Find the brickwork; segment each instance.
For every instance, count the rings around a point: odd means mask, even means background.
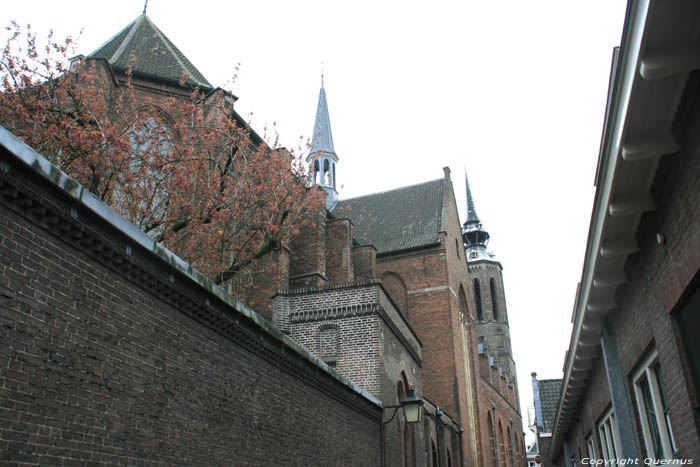
[[[366,246],[357,246],[353,248],[353,262],[355,278],[358,280],[364,280],[371,279],[376,277],[376,248],[371,245]]]
[[[465,429],[462,446],[465,465],[477,462],[479,449],[479,427],[475,421],[478,417],[477,395],[473,356],[476,350],[473,332],[471,310],[461,314],[458,296],[460,289],[469,294],[465,285],[468,275],[467,267],[462,246],[458,215],[449,177],[445,179],[440,245],[415,251],[381,256],[377,259],[377,275],[384,279],[390,277],[396,280],[387,282],[392,297],[396,296],[395,302],[400,302],[404,285],[406,289],[405,315],[423,343],[423,382],[424,394],[439,404],[441,409],[457,420]]]
[[[395,396],[394,385],[402,371],[412,376],[413,384],[420,388],[421,344],[409,324],[405,322],[377,281],[327,285],[322,287],[298,289],[280,293],[275,297],[276,309],[288,311],[288,317],[275,317],[274,323],[288,322],[289,336],[297,343],[324,359],[340,373],[383,401],[389,396]],[[324,331],[334,329],[337,351],[332,355],[324,350]]]
[[[27,167],[18,166],[3,149],[0,177],[0,316],[2,320],[0,363],[0,454],[5,462],[50,465],[118,464],[123,465],[380,465],[380,408],[320,365],[314,358],[286,340],[252,312],[240,311],[175,267],[142,247],[143,242],[133,240]]]
[[[299,235],[291,241],[290,248],[292,254],[290,260],[290,288],[319,286],[327,282],[326,269],[326,214],[325,209],[321,209],[317,217],[301,227]]]
[[[353,268],[352,229],[352,224],[349,219],[339,219],[337,220],[329,220],[327,225],[326,244],[326,269],[328,280],[335,283],[353,282],[355,276]]]
[[[273,304],[270,298],[279,290],[288,288],[289,280],[289,248],[283,247],[273,251],[257,260],[252,273],[252,280],[248,283],[242,285],[237,288],[239,298],[248,306],[269,321],[273,321]]]

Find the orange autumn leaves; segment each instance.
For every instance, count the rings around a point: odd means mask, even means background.
[[[49,35],[47,45],[39,51],[35,34],[12,23],[7,30],[10,34],[0,59],[0,123],[131,221],[217,283],[236,279],[245,283],[257,259],[299,233],[299,226],[323,205],[322,191],[307,187],[305,169],[299,157],[283,149],[273,149],[252,135],[249,126],[234,112],[232,95],[220,89],[204,95],[197,89],[187,89],[184,77],[176,91],[162,96],[143,92],[128,74],[116,80],[106,64],[98,60],[83,60],[68,66],[73,44],[71,38],[59,43]]]

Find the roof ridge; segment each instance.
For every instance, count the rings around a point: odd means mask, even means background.
[[[396,191],[399,191],[412,188],[419,186],[437,182],[443,180],[443,178],[439,178],[437,179],[431,180],[401,187],[397,188],[390,189],[378,192],[358,196],[351,198],[340,199],[338,202],[340,203],[344,202],[351,201],[367,197],[379,195],[388,193]]]
[[[99,46],[92,52],[88,55],[91,56],[100,51],[113,41],[119,36],[126,30],[131,28],[134,24],[138,18],[138,17],[133,20],[126,26],[120,30]],[[109,61],[109,58],[106,59]]]
[[[207,84],[202,82],[199,78],[193,75],[193,73],[189,70],[187,65],[182,61],[178,53],[183,54],[176,47],[153,22],[144,15],[144,16],[148,21],[149,25],[154,29],[159,36],[162,41],[185,73],[186,73],[188,78],[193,80],[199,85],[205,85]],[[193,68],[198,71],[195,66],[191,64]],[[177,50],[173,50],[174,47]]]
[[[108,60],[108,62],[112,63],[119,59],[121,55],[124,51],[135,34],[139,27],[142,22],[145,15],[141,15],[131,22],[131,28],[129,32],[112,56]]]

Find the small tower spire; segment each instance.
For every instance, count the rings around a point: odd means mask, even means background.
[[[148,0],[145,0],[144,8],[143,11],[143,15],[146,15],[147,10]]]
[[[482,224],[477,215],[465,167],[466,200],[467,214],[466,222],[462,225],[462,236],[467,252],[468,258],[487,257],[486,249],[490,236],[488,232],[482,228]]]
[[[475,207],[467,175],[466,166],[464,170],[465,174],[466,195],[467,213],[467,219],[465,225],[469,224],[480,223]]]
[[[338,157],[335,152],[334,148],[324,82],[324,74],[322,69],[321,80],[321,84],[310,151],[307,157],[306,161],[311,164],[311,172],[313,175],[313,183],[321,186],[327,191],[326,206],[330,211],[334,208],[338,198],[338,194],[336,188],[336,164],[338,161]]]

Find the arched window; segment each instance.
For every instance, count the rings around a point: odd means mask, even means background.
[[[497,300],[496,287],[495,281],[492,277],[490,280],[490,289],[492,305],[493,315],[493,319],[495,320],[499,320],[499,313]]]
[[[324,159],[323,166],[323,178],[322,183],[325,185],[331,185],[330,174],[330,170],[329,163],[328,159]]]
[[[498,465],[498,458],[496,450],[496,439],[495,430],[492,418],[491,412],[488,412],[487,421],[488,425],[489,445],[489,449],[491,457],[491,463],[494,467]]]
[[[477,317],[478,322],[483,320],[483,313],[481,300],[479,280],[475,278],[473,281],[474,295],[474,299],[476,307]]]
[[[313,184],[317,184],[319,181],[319,171],[320,171],[319,167],[319,163],[318,159],[314,159],[313,178]]]
[[[504,438],[501,421],[499,419],[498,424],[498,434],[497,432],[498,440],[498,455],[499,465],[502,467],[507,467],[507,459],[508,455],[505,448]]]
[[[515,461],[515,457],[514,448],[512,441],[512,436],[510,427],[507,427],[507,435],[506,439],[507,445],[507,452],[505,453],[506,463],[509,467],[513,466]]]

